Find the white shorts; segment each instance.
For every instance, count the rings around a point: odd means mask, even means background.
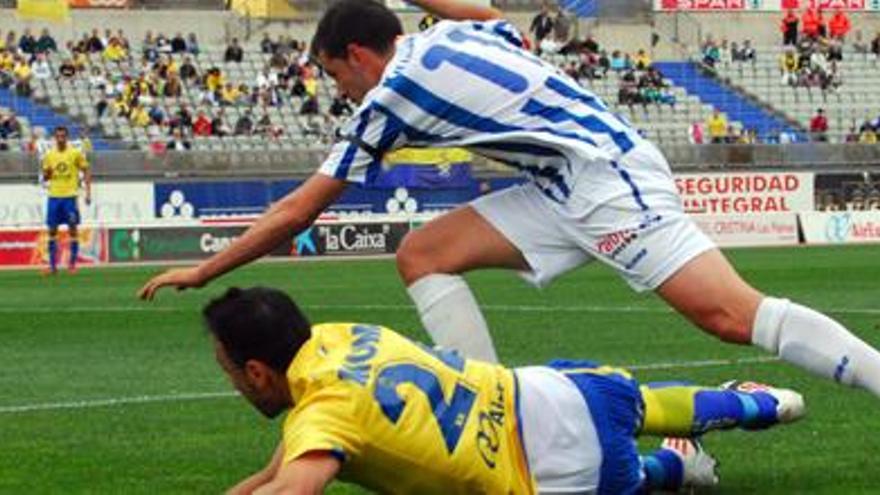
[[[635,439],[641,419],[642,401],[636,382],[622,378],[580,373],[573,379],[562,370],[542,366],[515,369],[519,393],[519,411],[524,449],[531,473],[541,495],[606,494],[632,493],[643,483],[642,467]],[[608,419],[616,418],[618,425]]]
[[[570,196],[563,204],[553,201],[531,182],[484,196],[473,201],[471,206],[521,251],[531,268],[522,277],[540,288],[570,270],[597,259],[615,268],[636,291],[654,290],[688,262],[716,246],[683,211],[681,201],[665,158],[652,144],[644,142],[625,155],[619,162],[586,166],[575,178]]]

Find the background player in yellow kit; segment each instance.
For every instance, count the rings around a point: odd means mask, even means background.
[[[49,274],[55,274],[57,269],[58,245],[57,235],[59,225],[64,224],[68,226],[70,245],[70,254],[69,267],[71,272],[75,271],[79,251],[78,232],[77,228],[80,222],[79,208],[77,203],[80,185],[80,175],[82,171],[86,206],[91,203],[91,173],[83,152],[68,143],[68,129],[62,126],[54,130],[55,146],[46,152],[42,160],[43,177],[48,183],[47,225],[49,233]]]
[[[634,440],[639,434],[691,436],[722,428],[760,429],[800,418],[804,412],[803,400],[797,392],[753,384],[718,389],[684,386],[641,386],[624,370],[582,362],[554,362],[549,365],[514,369],[460,358],[456,353],[431,350],[383,327],[344,323],[312,326],[286,294],[269,288],[232,289],[204,309],[206,324],[214,338],[217,360],[238,390],[268,418],[288,410],[280,446],[267,467],[234,487],[231,493],[319,493],[335,477],[384,493],[441,494],[527,494],[578,493],[623,494],[717,484],[714,459],[695,441],[667,441],[660,450],[640,457]]]

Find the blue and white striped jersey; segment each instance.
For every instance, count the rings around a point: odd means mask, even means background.
[[[637,145],[642,139],[634,129],[610,111],[601,100],[551,65],[523,49],[521,35],[507,21],[459,22],[443,21],[424,33],[403,37],[378,86],[367,94],[357,112],[341,129],[341,139],[332,149],[319,172],[347,181],[369,183],[381,169],[382,157],[390,151],[404,147],[463,147],[516,168],[528,175],[549,198],[562,202],[569,196],[574,178],[583,168],[600,163],[606,166]]]

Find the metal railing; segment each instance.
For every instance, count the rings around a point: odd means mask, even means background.
[[[227,152],[205,151],[169,152],[158,154],[140,151],[112,151],[93,153],[90,159],[94,175],[99,178],[120,179],[278,177],[306,177],[319,167],[326,155],[326,149],[315,148],[295,151],[249,151]],[[804,143],[787,145],[686,145],[661,147],[663,151],[675,171],[765,170],[774,169],[824,171],[880,170],[880,145]],[[0,181],[35,181],[39,170],[38,160],[34,155],[21,152],[0,152]],[[473,162],[475,174],[482,176],[515,175],[515,171],[498,163],[478,157]]]

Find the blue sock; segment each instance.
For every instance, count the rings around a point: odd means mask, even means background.
[[[57,239],[50,239],[48,244],[49,256],[49,263],[51,272],[56,270],[57,252]]]
[[[697,393],[694,398],[694,429],[696,433],[702,433],[712,430],[739,427],[749,430],[764,429],[777,423],[776,400],[766,392],[740,392],[729,390],[704,390]]]
[[[645,479],[643,487],[645,492],[649,492],[654,490],[675,491],[681,488],[683,483],[684,469],[683,463],[680,457],[672,451],[661,449],[642,457]]]
[[[76,267],[76,261],[78,257],[79,249],[79,242],[76,240],[72,240],[70,246],[70,256],[69,265],[71,269]]]

